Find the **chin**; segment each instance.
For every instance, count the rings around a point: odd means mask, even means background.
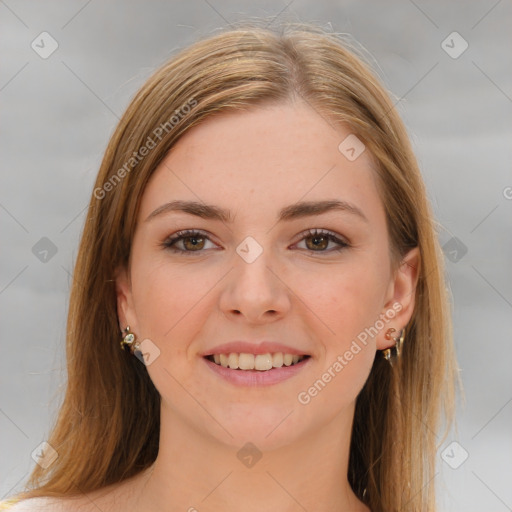
[[[297,414],[292,407],[261,405],[263,406],[241,406],[237,404],[238,409],[236,413],[216,416],[221,424],[226,430],[219,427],[216,437],[223,443],[238,449],[249,442],[255,445],[260,451],[269,451],[289,445],[301,438],[300,433],[296,431],[300,424],[301,431],[305,429],[304,422],[296,421],[300,418],[291,418]]]

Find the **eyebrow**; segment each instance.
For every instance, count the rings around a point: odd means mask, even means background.
[[[343,211],[357,216],[366,222],[369,222],[367,218],[361,210],[356,206],[345,201],[337,200],[325,200],[321,201],[308,201],[298,202],[285,207],[280,210],[278,216],[278,221],[288,221],[309,216],[318,215],[332,211]],[[218,220],[227,223],[233,222],[233,218],[230,211],[219,207],[194,201],[175,200],[164,204],[153,211],[144,221],[147,222],[156,217],[171,212],[181,212],[207,219]]]

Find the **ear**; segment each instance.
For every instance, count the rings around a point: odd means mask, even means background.
[[[137,332],[138,328],[133,301],[133,297],[131,287],[131,281],[129,271],[124,267],[117,269],[115,277],[116,286],[117,306],[118,317],[120,324],[120,330],[123,331],[129,325],[132,332]]]
[[[415,247],[409,251],[401,261],[399,266],[391,280],[389,287],[385,305],[382,312],[388,320],[385,326],[379,333],[377,339],[377,349],[382,350],[395,346],[395,341],[393,340],[407,324],[410,320],[414,311],[415,303],[415,295],[420,266],[420,255],[419,248]],[[390,340],[386,339],[386,332],[391,328],[395,329]]]

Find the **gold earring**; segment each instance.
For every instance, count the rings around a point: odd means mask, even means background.
[[[400,356],[405,336],[405,328],[402,329],[398,338],[395,338],[391,335],[397,330],[393,328],[389,328],[385,334],[385,338],[389,340],[392,339],[395,341],[395,346],[387,349],[382,350],[383,355],[386,360],[393,366],[393,362]]]
[[[139,349],[139,344],[136,339],[135,334],[130,331],[130,327],[128,325],[123,331],[123,337],[120,343],[121,349],[125,350],[128,346],[132,355],[135,351]]]

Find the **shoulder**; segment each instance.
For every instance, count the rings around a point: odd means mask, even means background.
[[[14,498],[5,500],[0,502],[0,512],[71,512],[79,509],[69,505],[69,500],[60,498],[40,497],[24,499],[18,499]]]
[[[33,498],[21,500],[16,498],[12,498],[4,501],[0,501],[0,511],[17,512],[29,512],[39,510],[51,510],[49,507],[54,500],[47,498]]]
[[[22,499],[15,495],[0,502],[0,512],[104,512],[123,511],[128,510],[133,502],[134,494],[145,481],[143,477],[146,471],[128,479],[83,494],[58,497],[37,497]]]

